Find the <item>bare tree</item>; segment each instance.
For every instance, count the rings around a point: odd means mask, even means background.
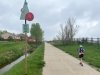
[[[64,30],[65,34],[65,41],[68,41],[70,36],[69,35],[69,28],[66,23]]]
[[[56,36],[58,40],[60,40],[64,45],[65,39],[65,34],[63,25],[61,24],[60,26],[61,30],[59,31],[57,36]]]
[[[65,31],[67,26],[67,28],[68,34],[67,34],[69,38],[69,40],[71,40],[72,41],[74,36],[75,36],[78,30],[78,28],[79,26],[75,24],[76,20],[77,19],[71,18],[69,18],[65,27]]]
[[[78,30],[78,25],[75,24],[76,19],[72,18],[69,18],[66,23],[64,28],[62,24],[60,26],[61,30],[58,32],[57,39],[62,41],[63,45],[66,41],[66,43],[69,41],[73,41],[73,39],[76,34]]]

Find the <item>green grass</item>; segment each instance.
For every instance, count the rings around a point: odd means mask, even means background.
[[[99,46],[95,44],[83,44],[83,45],[85,49],[85,55],[83,59],[85,60],[83,61],[85,61],[89,64],[100,69],[100,44]],[[77,51],[79,47],[80,46],[76,43],[72,43],[74,44],[63,45],[65,46],[61,45],[57,45],[55,46],[61,49],[67,53],[68,53],[73,56],[77,58],[78,58],[78,51]]]
[[[28,75],[42,75],[42,68],[44,65],[43,56],[44,58],[44,45],[39,46],[30,56],[29,55],[27,62],[28,60]],[[2,75],[24,75],[25,72],[24,69],[25,71],[24,66],[24,59],[23,61],[14,66],[13,68],[4,74]]]
[[[5,52],[5,51],[10,50],[14,48],[18,48],[17,47],[19,48],[25,43],[21,42],[0,42],[0,53]],[[20,47],[20,45],[21,45],[21,46]]]
[[[10,63],[19,57],[23,54],[24,42],[0,42],[0,68],[1,68],[6,65]]]

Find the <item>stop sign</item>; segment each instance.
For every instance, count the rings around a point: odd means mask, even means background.
[[[26,20],[31,21],[34,19],[34,15],[30,12],[28,12],[25,17]]]

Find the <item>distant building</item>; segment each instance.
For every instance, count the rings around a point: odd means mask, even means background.
[[[21,33],[21,34],[16,35],[19,36],[21,40],[25,40],[25,34]]]
[[[20,40],[21,39],[20,36],[13,34],[15,33],[4,32],[1,36],[2,38],[6,40],[9,39],[10,36],[12,39]]]
[[[28,43],[32,43],[36,42],[31,36],[29,37],[27,37],[27,41]]]

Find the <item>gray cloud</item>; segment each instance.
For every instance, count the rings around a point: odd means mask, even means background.
[[[35,22],[39,22],[44,30],[45,34],[45,39],[53,39],[59,30],[60,29],[59,26],[60,24],[64,24],[66,20],[70,17],[75,17],[76,19],[76,24],[80,26],[79,31],[76,36],[77,37],[81,37],[79,36],[85,37],[83,36],[92,37],[100,37],[98,34],[100,34],[99,30],[100,28],[99,24],[100,24],[100,6],[100,0],[34,0],[36,1],[31,0],[27,0],[30,11],[34,13],[35,19],[31,22],[27,22],[30,24]],[[24,22],[25,21],[20,21],[20,11],[23,5],[24,1],[25,0],[8,0],[10,1],[1,0],[0,3],[0,29],[4,30],[5,29],[9,30],[9,31],[18,33],[22,32],[22,25]]]

